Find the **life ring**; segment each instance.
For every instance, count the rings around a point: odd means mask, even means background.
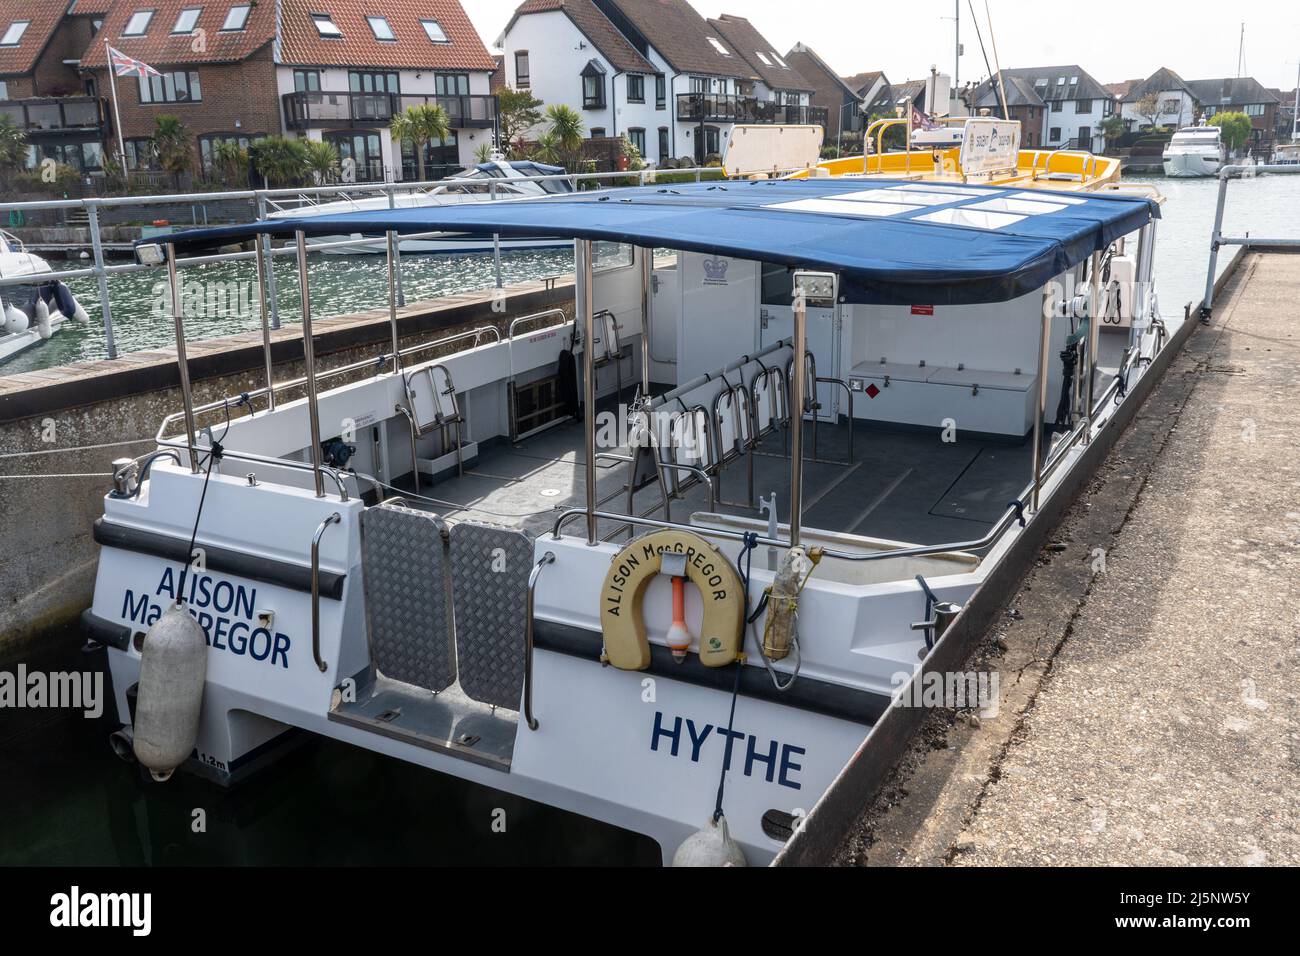
[[[665,528],[632,540],[614,557],[601,589],[600,616],[605,645],[602,661],[622,670],[643,670],[651,661],[643,614],[644,593],[651,580],[660,574],[663,552],[686,554],[686,576],[699,590],[705,604],[699,638],[699,658],[706,667],[721,667],[737,661],[741,654],[742,627],[745,614],[742,582],[734,566],[718,549],[697,534]]]

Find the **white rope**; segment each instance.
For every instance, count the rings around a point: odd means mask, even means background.
[[[57,448],[35,451],[29,451],[0,454],[0,460],[16,459],[27,457],[33,457],[64,453],[70,453],[80,451],[99,450],[127,445],[144,443],[155,441],[151,438],[140,438],[142,439],[129,440],[92,445],[77,446],[62,448]]]

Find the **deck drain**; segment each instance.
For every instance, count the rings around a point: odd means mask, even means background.
[[[543,489],[539,492],[540,496],[549,498],[558,497],[562,493],[557,489],[551,489]]]
[[[477,735],[467,734],[463,734],[458,737],[457,741],[461,746],[471,747],[478,743],[481,738]]]
[[[375,721],[385,723],[390,723],[396,720],[401,714],[401,708],[387,710],[376,716]]]

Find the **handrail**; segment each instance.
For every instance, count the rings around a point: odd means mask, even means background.
[[[523,714],[527,727],[534,732],[538,729],[539,723],[533,715],[532,704],[533,674],[535,594],[537,582],[543,567],[556,561],[555,552],[546,552],[536,563],[530,574],[527,586],[525,640],[525,652],[523,690]]]
[[[681,471],[691,474],[704,484],[708,489],[709,493],[710,511],[716,507],[716,491],[711,477],[705,469],[701,467],[670,462],[659,461],[656,455],[656,463],[660,471]],[[597,453],[596,459],[628,464],[634,463],[633,457],[611,453]]]
[[[341,515],[336,512],[325,519],[319,526],[314,535],[311,548],[311,587],[312,651],[315,662],[320,672],[324,673],[327,669],[327,663],[321,658],[320,645],[319,565],[319,549],[322,537],[330,525],[342,521]]]
[[[1050,176],[1052,159],[1058,155],[1075,155],[1084,157],[1084,161],[1081,165],[1080,182],[1085,181],[1095,169],[1097,157],[1089,151],[1075,148],[1062,147],[1049,152],[1045,159],[1043,172],[1044,176]],[[1037,156],[1032,170],[1035,174],[1033,178],[1037,180]]]

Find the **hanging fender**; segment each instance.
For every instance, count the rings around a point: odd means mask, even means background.
[[[651,658],[643,614],[645,592],[651,581],[660,574],[663,552],[685,554],[687,578],[700,590],[704,607],[699,636],[699,657],[704,666],[723,667],[740,658],[744,611],[743,588],[739,574],[722,552],[697,534],[665,528],[634,539],[613,557],[601,590],[600,616],[605,646],[601,661],[623,670],[641,670],[649,666]]]

